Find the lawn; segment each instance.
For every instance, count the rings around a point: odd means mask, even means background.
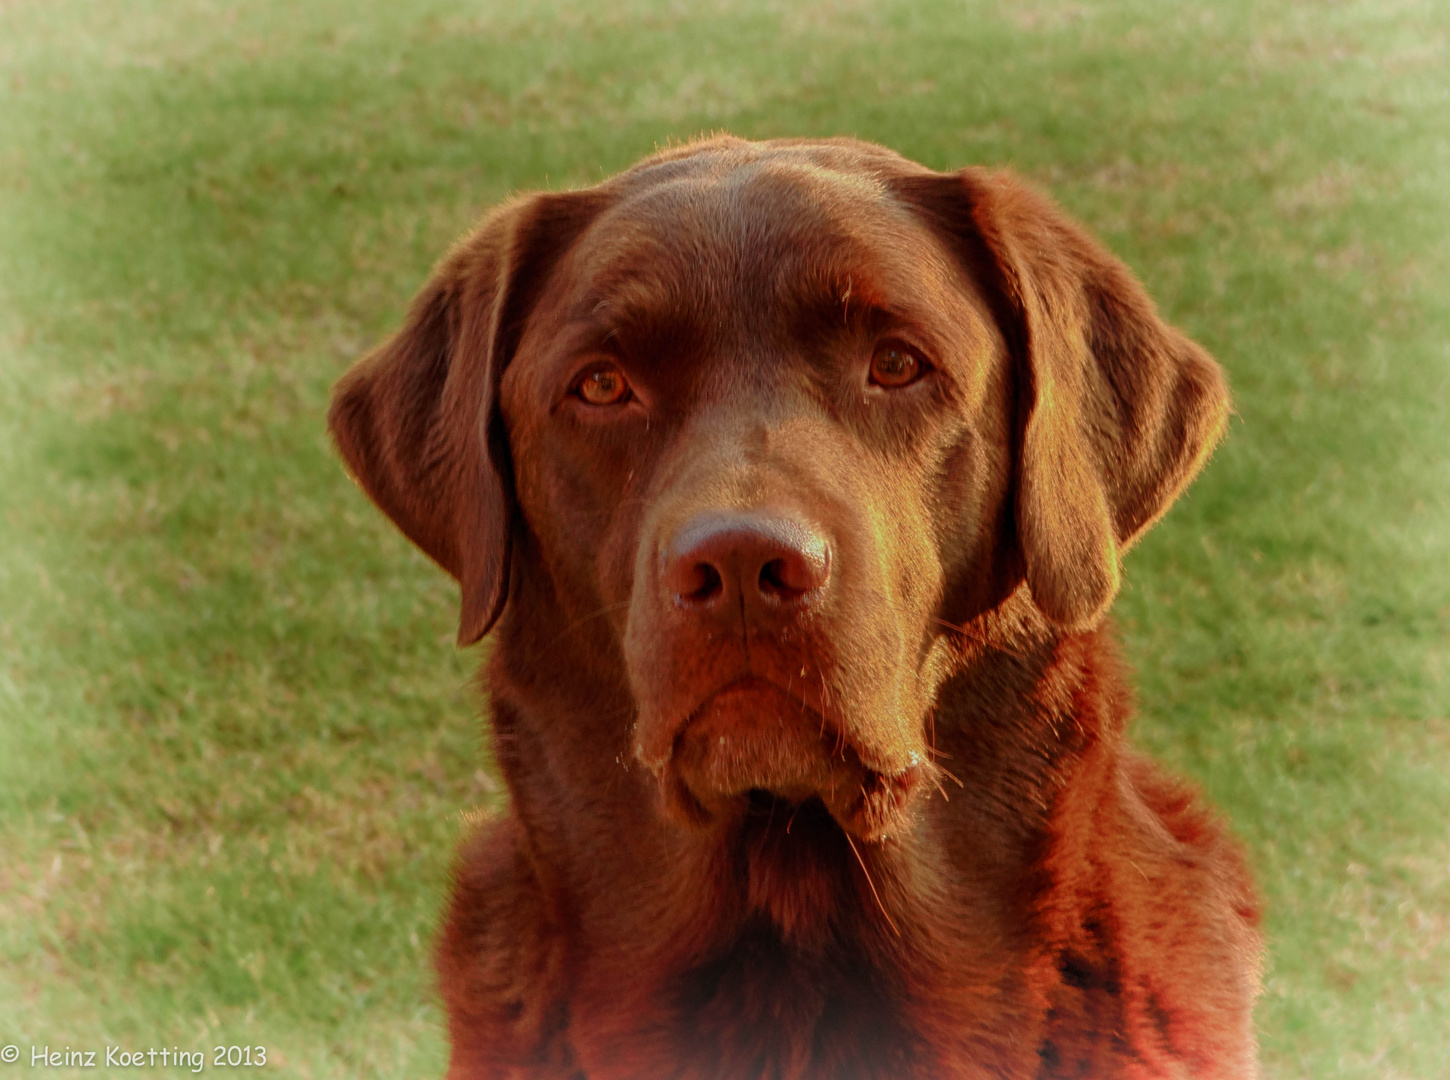
[[[430,942],[464,811],[498,806],[471,679],[480,650],[454,651],[456,589],[373,510],[342,473],[322,429],[329,384],[396,322],[433,261],[486,208],[513,190],[589,184],[669,140],[723,128],[746,136],[854,133],[936,166],[1010,164],[1058,198],[1133,266],[1167,313],[1223,361],[1237,394],[1229,439],[1189,495],[1129,557],[1117,618],[1140,681],[1139,743],[1201,782],[1247,844],[1266,901],[1270,963],[1258,1018],[1268,1077],[1450,1077],[1450,8],[1418,2],[1115,4],[715,0],[700,5],[629,0],[519,4],[454,0],[31,2],[0,2],[0,1044],[60,1048],[265,1045],[271,1072],[308,1077],[437,1076],[446,1056],[429,968]]]

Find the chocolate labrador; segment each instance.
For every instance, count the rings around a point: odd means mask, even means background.
[[[1129,684],[1103,615],[1118,589],[1120,558],[1197,472],[1223,432],[1229,399],[1220,369],[1203,350],[1163,322],[1134,276],[1048,201],[1001,171],[934,172],[880,147],[846,139],[749,142],[723,136],[667,150],[592,189],[521,196],[496,210],[443,260],[398,333],[338,384],[329,425],[352,474],[381,509],[461,585],[461,643],[495,630],[486,673],[493,745],[511,802],[462,849],[438,959],[452,1045],[449,1078],[794,1078],[1245,1077],[1257,1073],[1252,1019],[1260,952],[1255,899],[1239,852],[1192,792],[1128,750]]]

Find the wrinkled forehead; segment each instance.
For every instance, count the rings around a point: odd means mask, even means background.
[[[841,302],[885,308],[927,308],[948,315],[954,307],[981,310],[970,282],[941,240],[875,176],[831,169],[811,162],[765,160],[704,169],[637,185],[594,222],[577,244],[566,271],[576,303],[571,315],[598,314],[603,307],[622,318],[661,311],[729,314],[735,318],[757,319],[766,311],[782,312]]]

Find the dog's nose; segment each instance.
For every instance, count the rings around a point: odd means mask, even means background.
[[[661,567],[664,586],[682,608],[701,610],[718,607],[731,612],[742,604],[746,608],[770,613],[788,606],[800,606],[818,597],[830,578],[830,547],[825,537],[805,523],[787,518],[740,514],[706,514],[687,522],[664,548]]]

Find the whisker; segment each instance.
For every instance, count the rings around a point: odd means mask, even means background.
[[[627,608],[630,604],[630,600],[626,600],[606,605],[589,614],[583,616],[576,620],[568,626],[567,630],[572,630],[587,622],[620,609]]]
[[[901,932],[887,910],[879,894],[863,859],[850,834],[843,832],[868,884],[871,892],[883,916],[897,937],[901,938]]]
[[[936,616],[932,616],[932,621],[963,636],[973,644],[985,648],[992,648],[1010,655],[1019,660],[1027,659],[1028,654],[1014,647],[1005,640],[991,638],[984,634],[965,625],[957,624]]]
[[[626,600],[607,605],[595,611],[581,617],[567,625],[555,638],[550,641],[548,648],[552,648],[579,627],[592,620],[629,606],[630,602]]]

